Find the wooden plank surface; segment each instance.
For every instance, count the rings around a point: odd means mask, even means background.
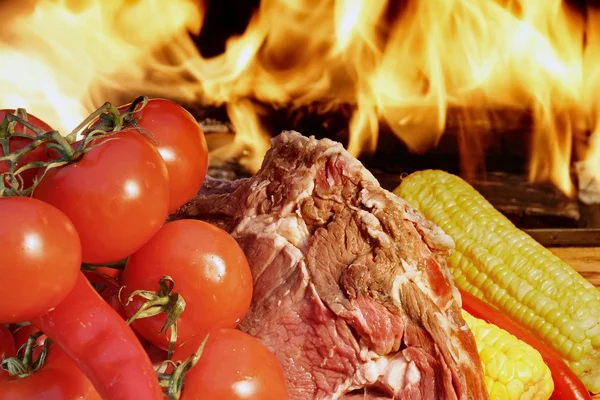
[[[587,279],[591,281],[596,287],[600,288],[600,247],[581,248],[577,247],[559,247],[555,248],[550,248],[551,251],[570,265],[579,272]]]

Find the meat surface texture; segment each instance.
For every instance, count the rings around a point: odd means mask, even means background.
[[[317,140],[288,130],[274,138],[260,170],[252,178],[228,182],[208,178],[199,195],[179,211],[175,218],[196,218],[206,220],[230,232],[243,248],[252,268],[254,287],[252,307],[239,327],[258,338],[274,352],[284,367],[291,399],[487,399],[482,370],[474,339],[460,313],[460,298],[446,266],[446,259],[454,245],[452,239],[399,198],[380,187],[376,179],[338,143],[327,139]]]

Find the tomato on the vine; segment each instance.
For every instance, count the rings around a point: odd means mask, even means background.
[[[0,364],[4,358],[9,357],[16,355],[17,347],[13,336],[7,326],[0,324]],[[0,382],[9,378],[8,373],[2,369],[0,369]]]
[[[100,267],[95,267],[93,271],[99,273],[110,276],[118,281],[120,280],[121,273],[122,271],[121,269],[113,268],[106,266],[98,266]]]
[[[38,333],[39,329],[29,323],[28,325],[19,326],[18,328],[13,331],[13,335],[17,351],[27,344],[31,335]],[[38,357],[42,349],[43,345],[48,336],[41,334],[35,341],[36,347],[33,348],[33,356]]]
[[[123,306],[120,301],[118,296],[121,285],[119,283],[115,278],[98,271],[85,271],[84,274],[90,283],[107,303],[125,319],[126,319],[126,315]]]
[[[157,147],[165,162],[169,171],[170,195],[169,212],[174,212],[180,207],[192,199],[200,189],[206,176],[208,165],[208,150],[203,131],[193,116],[186,110],[176,103],[165,99],[156,98],[148,100],[147,104],[140,110],[135,112],[133,116],[136,120],[138,126],[155,141],[158,143]],[[129,105],[119,107],[119,111],[126,111]]]
[[[81,240],[83,262],[97,264],[117,261],[126,257],[138,249],[159,230],[168,216],[169,191],[169,180],[167,168],[158,151],[150,142],[139,133],[129,132],[121,132],[107,138],[100,138],[92,142],[94,147],[77,161],[63,167],[50,169],[34,191],[33,196],[57,207],[69,217],[77,229]]]
[[[36,161],[44,162],[49,160],[45,147],[42,145],[27,153],[22,156],[17,164],[17,168]],[[23,180],[23,188],[29,188],[33,183],[34,178],[43,171],[39,168],[32,168],[21,173],[20,176]],[[9,151],[13,153],[29,145],[32,141],[28,139],[20,137],[12,137],[9,141]],[[48,124],[31,114],[27,114],[27,121],[37,128],[39,128],[46,132],[53,130]],[[26,128],[22,124],[18,123],[14,126],[14,132],[34,136],[34,132]],[[16,110],[10,109],[2,109],[0,112],[0,124],[8,114],[14,114]],[[0,161],[0,174],[7,172],[9,167],[8,161]],[[0,156],[4,154],[0,152]]]
[[[86,376],[58,346],[51,344],[48,355],[42,367],[38,370],[23,378],[12,377],[7,380],[0,381],[0,399],[5,400],[19,400],[42,399],[69,400],[81,399],[90,400],[101,400],[100,396]]]
[[[27,344],[30,336],[39,332],[39,329],[29,323],[28,325],[24,325],[19,327],[13,331],[13,335],[15,343],[17,350],[21,348],[22,346]],[[42,346],[47,337],[43,334],[36,339],[36,343],[38,346]]]
[[[177,323],[178,339],[180,343],[201,332],[216,328],[234,328],[248,311],[252,296],[252,276],[245,254],[233,237],[220,228],[199,220],[184,219],[167,223],[158,231],[156,235],[134,254],[130,256],[122,275],[121,283],[125,286],[121,299],[125,300],[134,290],[156,290],[159,280],[166,275],[170,276],[174,283],[173,293],[179,293],[186,302],[185,310],[179,318]],[[166,319],[164,313],[154,316],[133,321],[132,327],[150,342],[163,349],[167,349],[169,335],[158,335]],[[135,296],[125,309],[128,316],[132,316],[142,303],[140,296]]]
[[[232,400],[252,399],[257,400],[284,400],[288,398],[287,388],[283,369],[280,363],[272,352],[258,340],[250,335],[235,329],[221,329],[210,332],[198,362],[186,373],[180,400],[207,399]],[[205,338],[201,335],[194,337],[175,350],[172,360],[177,361],[183,361],[196,352]]]
[[[69,293],[75,285],[81,264],[81,248],[79,236],[72,222],[58,209],[42,201],[27,197],[5,197],[0,199],[0,254],[0,270],[2,277],[0,281],[0,323],[13,323],[22,322],[47,312],[58,305]]]

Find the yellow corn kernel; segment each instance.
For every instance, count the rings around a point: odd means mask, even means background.
[[[463,310],[462,313],[465,320],[474,335],[483,368],[486,388],[488,392],[490,400],[548,400],[554,389],[554,385],[550,371],[538,351],[509,333],[494,325],[472,316]]]
[[[394,192],[422,213],[425,217],[438,225],[454,239],[456,247],[454,253],[448,258],[448,264],[457,286],[491,304],[504,312],[557,351],[590,391],[595,393],[600,392],[600,291],[568,265],[516,227],[469,184],[457,176],[439,170],[427,170],[414,173],[403,179],[401,184]]]

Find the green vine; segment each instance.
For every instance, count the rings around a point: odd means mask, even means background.
[[[171,400],[178,400],[180,399],[185,380],[185,376],[190,369],[195,366],[200,359],[205,346],[210,335],[206,335],[197,350],[190,357],[183,361],[179,362],[174,362],[170,360],[167,360],[160,364],[157,370],[160,371],[171,366],[173,371],[170,373],[157,373],[160,385],[166,391],[164,395]]]
[[[148,318],[164,313],[167,317],[165,322],[158,333],[161,334],[170,329],[168,354],[170,359],[170,357],[177,340],[177,323],[180,316],[185,311],[186,303],[183,297],[178,293],[173,293],[174,286],[174,282],[172,278],[168,276],[164,276],[158,281],[159,288],[158,292],[145,290],[136,290],[131,293],[124,303],[121,299],[121,294],[125,286],[121,287],[118,297],[122,304],[126,307],[137,295],[145,300],[138,310],[126,321],[128,325],[139,319]]]
[[[36,343],[37,339],[44,333],[40,332],[36,332],[29,337],[26,345],[19,349],[17,356],[8,357],[3,360],[1,364],[1,368],[9,373],[9,375],[19,378],[24,378],[34,373],[43,367],[47,358],[51,343],[52,343],[50,339],[46,338],[39,354],[35,357],[35,350],[39,347]]]
[[[77,161],[87,152],[111,139],[109,137],[129,127],[137,128],[142,134],[153,141],[147,133],[141,130],[134,115],[147,105],[148,99],[145,95],[134,100],[128,110],[121,114],[117,108],[108,102],[103,105],[88,116],[71,132],[64,137],[59,131],[54,130],[46,132],[32,124],[28,121],[26,109],[17,109],[14,113],[6,115],[0,124],[0,166],[6,163],[8,168],[3,168],[4,172],[0,173],[0,197],[9,196],[31,196],[36,187],[50,169],[63,166]],[[35,150],[42,145],[47,155],[53,154],[49,161],[33,161],[21,166],[21,161],[25,155]],[[25,184],[21,174],[29,169],[38,169],[42,171],[28,188]],[[13,152],[10,151],[10,142],[16,138],[20,138],[30,141],[27,145]],[[17,125],[24,127],[22,132],[15,132]],[[73,145],[81,138],[78,146]]]

